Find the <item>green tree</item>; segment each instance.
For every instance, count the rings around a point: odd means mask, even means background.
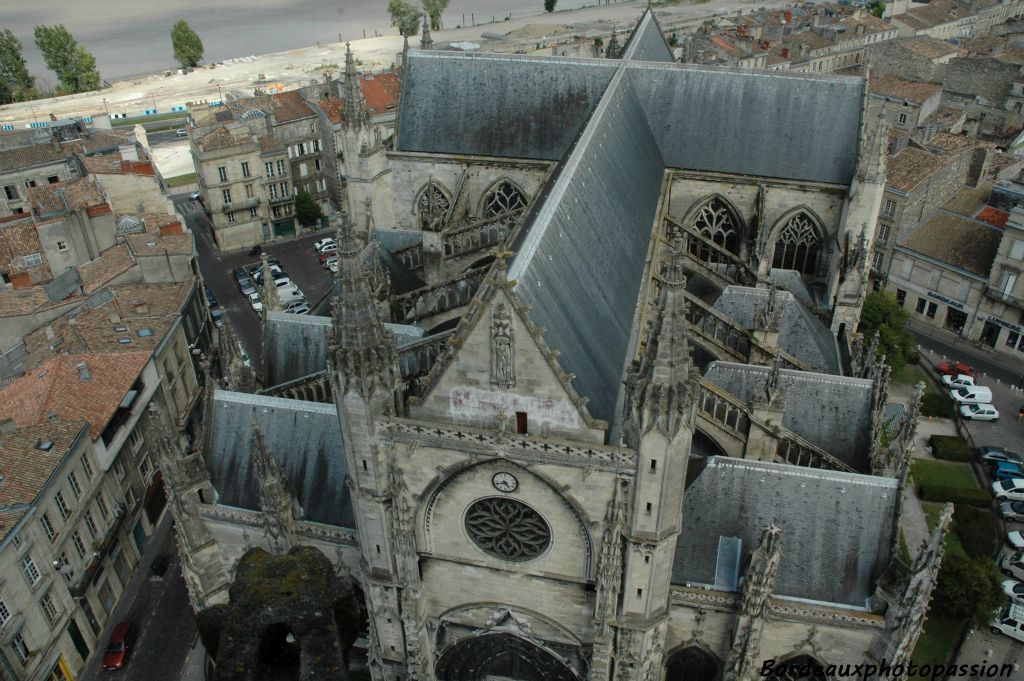
[[[954,619],[970,620],[977,625],[984,627],[989,623],[993,613],[1004,601],[1001,585],[1001,577],[994,563],[990,560],[979,561],[973,560],[957,550],[947,550],[942,562],[934,595],[933,607],[940,613]]]
[[[304,191],[299,191],[295,199],[295,214],[300,224],[306,227],[311,226],[317,223],[321,216],[321,211],[320,206],[316,203],[308,192]]]
[[[887,362],[894,372],[901,369],[906,363],[913,351],[915,340],[908,327],[908,313],[901,306],[894,293],[887,291],[873,291],[867,295],[862,309],[859,330],[869,340],[877,330],[879,334],[879,351],[886,355]]]
[[[94,56],[78,44],[68,30],[62,25],[49,26],[39,25],[34,28],[35,43],[43,55],[47,67],[57,75],[59,83],[58,94],[67,94],[99,89],[101,85],[101,77],[96,68],[96,61]]]
[[[884,12],[886,7],[886,3],[882,0],[878,0],[868,5],[869,12],[878,18],[883,18]]]
[[[449,4],[449,0],[421,0],[423,8],[430,20],[430,26],[432,30],[441,30],[441,14],[445,11]]]
[[[175,58],[183,68],[196,67],[203,57],[204,49],[201,39],[185,20],[180,20],[172,26],[170,34]]]
[[[0,32],[0,104],[6,104],[31,98],[34,84],[34,79],[30,74],[22,54],[23,45],[9,29]]]
[[[406,36],[413,36],[418,32],[422,13],[421,9],[411,2],[411,0],[389,0],[387,8],[391,18],[391,24],[399,29],[401,35]]]
[[[553,12],[556,6],[557,0],[544,0],[544,7],[546,12]]]

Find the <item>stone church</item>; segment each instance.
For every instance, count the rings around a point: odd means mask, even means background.
[[[192,603],[197,611],[227,602],[240,557],[258,547],[275,554],[316,549],[366,597],[366,661],[373,679],[574,681],[583,680],[706,681],[756,679],[765,659],[793,666],[793,678],[828,678],[809,666],[909,660],[932,589],[948,515],[927,544],[900,557],[898,522],[917,413],[886,404],[888,371],[874,344],[859,341],[856,330],[884,178],[885,130],[867,116],[865,79],[677,65],[650,10],[615,59],[549,58],[409,50],[395,148],[360,156],[368,121],[354,86],[345,107],[348,208],[331,307],[317,315],[265,314],[262,376],[247,375],[224,342],[225,389],[209,389],[202,445],[184,454],[167,445],[162,459]],[[301,648],[305,630],[282,613],[279,632]],[[304,674],[318,662],[302,655]]]

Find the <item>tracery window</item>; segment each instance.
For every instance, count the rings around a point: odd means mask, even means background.
[[[820,239],[818,231],[814,223],[808,215],[802,212],[795,215],[780,232],[776,240],[772,268],[795,270],[808,275],[812,275],[816,272],[820,246]]]
[[[416,213],[420,218],[422,228],[435,231],[440,229],[441,224],[450,207],[450,201],[447,194],[432,180],[420,193],[416,205]]]
[[[484,213],[483,217],[487,218],[521,209],[527,205],[526,197],[515,185],[508,181],[503,181],[486,196],[484,204]]]
[[[692,225],[701,235],[733,253],[738,253],[738,229],[735,216],[725,202],[718,198],[714,198],[701,207],[694,218]]]
[[[493,497],[478,500],[468,508],[465,518],[465,526],[473,542],[486,553],[503,560],[518,562],[531,560],[543,553],[550,543],[550,529],[544,519],[532,508],[514,499]]]

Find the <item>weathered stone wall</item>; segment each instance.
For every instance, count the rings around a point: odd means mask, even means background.
[[[867,48],[867,59],[873,73],[880,75],[893,75],[914,81],[942,83],[946,67],[942,64],[935,64],[930,60],[907,49],[897,42],[884,42]]]
[[[943,81],[943,89],[950,93],[983,98],[984,103],[1000,109],[1011,91],[1012,85],[1020,75],[1021,68],[1019,64],[1010,63],[991,57],[974,56],[954,59],[947,65]]]

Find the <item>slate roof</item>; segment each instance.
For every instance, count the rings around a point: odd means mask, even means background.
[[[672,577],[673,584],[714,585],[719,537],[739,537],[742,541],[742,558],[745,563],[759,542],[762,527],[773,522],[781,527],[781,558],[774,595],[864,608],[874,591],[875,585],[890,561],[889,548],[894,526],[898,487],[895,479],[806,468],[780,464],[713,456],[705,461],[691,460],[688,486],[684,498],[682,530],[677,541]]]
[[[645,11],[641,17],[637,26],[631,34],[623,49],[623,59],[671,63],[675,61],[671,48],[667,43],[663,33],[653,11]]]
[[[259,510],[258,486],[251,458],[254,446],[252,425],[254,421],[260,425],[269,451],[283,466],[286,476],[302,505],[306,520],[349,528],[355,527],[347,476],[345,456],[337,412],[334,404],[323,404],[216,390],[213,399],[211,435],[206,461],[220,505]]]
[[[18,427],[43,423],[50,412],[65,420],[83,420],[89,422],[89,434],[93,440],[97,439],[150,358],[151,351],[131,351],[116,353],[94,353],[57,356],[0,389],[0,419],[12,418]],[[81,379],[77,365],[80,361],[85,363],[91,377],[86,380]]]
[[[783,389],[785,410],[783,417],[783,426],[857,470],[867,470],[871,419],[872,385],[871,380],[782,369],[780,381]],[[763,388],[770,371],[768,367],[716,361],[709,365],[704,378],[746,403],[751,403]]]
[[[0,487],[0,540],[6,537],[30,508],[52,475],[85,432],[86,424],[81,421],[58,421],[36,425],[25,426],[10,434],[0,434],[0,473],[3,477],[3,483]],[[48,441],[53,445],[46,451],[36,445]]]
[[[328,337],[332,322],[331,318],[326,316],[298,315],[270,311],[267,316],[267,338],[268,386],[276,386],[323,370],[327,367]]]
[[[776,294],[776,305],[779,311],[779,343],[782,350],[809,365],[814,371],[832,374],[842,374],[838,347],[835,337],[829,329],[788,291],[780,290]],[[723,290],[713,307],[747,329],[752,331],[756,315],[768,304],[769,289],[743,287],[730,285]]]
[[[992,225],[940,210],[935,213],[927,220],[919,224],[899,245],[905,248],[985,278],[989,276],[1002,236],[1002,230]]]

